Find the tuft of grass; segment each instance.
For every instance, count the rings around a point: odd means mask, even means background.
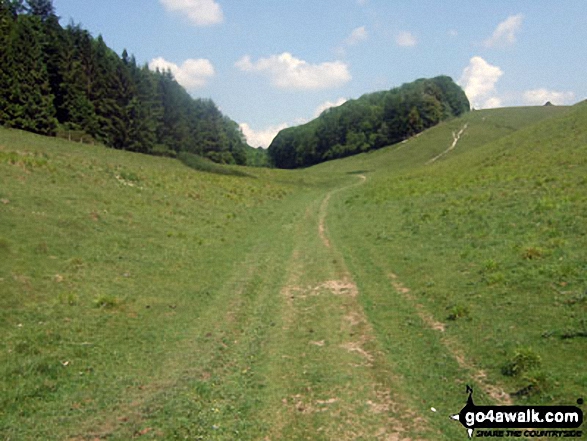
[[[115,309],[121,306],[122,301],[119,297],[111,295],[106,294],[102,294],[97,297],[94,301],[94,305],[96,308],[107,309],[112,310],[110,309]]]
[[[522,255],[523,259],[528,260],[532,260],[539,259],[545,256],[546,252],[543,248],[530,246],[531,247],[527,247],[523,250]]]
[[[447,320],[454,321],[458,319],[470,319],[470,310],[468,306],[458,304],[460,305],[455,305],[446,309],[450,310],[449,311],[449,315],[447,316]]]
[[[64,292],[59,294],[59,302],[62,304],[72,306],[77,305],[79,301],[79,297],[76,293],[72,292]]]

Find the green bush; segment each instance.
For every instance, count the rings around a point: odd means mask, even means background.
[[[520,376],[522,374],[531,371],[539,369],[541,365],[541,357],[530,348],[520,348],[515,351],[514,356],[502,368],[502,374],[507,376],[514,377]]]

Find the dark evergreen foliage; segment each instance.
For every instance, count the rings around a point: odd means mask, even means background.
[[[275,138],[269,148],[268,153],[274,165],[281,168],[293,168],[309,166],[328,160],[347,156],[379,148],[399,142],[437,124],[441,121],[451,117],[458,116],[469,110],[469,102],[464,92],[448,76],[441,76],[431,79],[421,79],[394,89],[365,95],[356,100],[349,101],[341,106],[324,111],[318,118],[304,125],[283,130]]]
[[[203,156],[220,163],[245,164],[250,150],[237,124],[222,114],[211,100],[193,99],[174,79],[170,72],[150,71],[146,65],[138,66],[135,59],[125,51],[120,57],[108,47],[101,36],[95,38],[87,31],[72,23],[64,29],[60,24],[51,0],[0,0],[0,120],[0,124],[47,135],[56,135],[72,138],[71,133],[78,139],[92,138],[110,147],[145,153],[175,156],[181,151]]]

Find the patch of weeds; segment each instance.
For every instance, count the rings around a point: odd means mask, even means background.
[[[484,272],[489,272],[496,271],[499,267],[499,263],[493,259],[488,259],[483,263],[482,270]]]
[[[504,273],[498,271],[498,272],[493,273],[488,275],[485,279],[488,285],[493,285],[505,282],[506,279]]]
[[[513,396],[520,397],[526,397],[537,396],[541,395],[548,390],[550,382],[547,375],[543,371],[539,370],[535,370],[525,374],[522,379],[524,386],[517,391],[512,394]]]
[[[128,182],[133,182],[137,183],[141,181],[139,177],[136,173],[128,171],[122,170],[119,175],[122,179]]]
[[[576,295],[564,301],[564,304],[571,306],[573,305],[586,303],[587,301],[587,290],[583,291],[585,292]]]
[[[36,248],[36,252],[39,254],[43,254],[44,255],[48,254],[49,250],[47,243],[44,241],[43,241],[39,243]]]
[[[111,295],[103,294],[95,299],[94,304],[96,308],[105,309],[114,309],[119,307],[122,303],[121,299],[115,296]]]
[[[539,369],[541,365],[542,361],[540,356],[530,348],[518,348],[515,352],[513,357],[507,362],[502,367],[501,371],[504,376],[517,377],[525,373]]]
[[[73,270],[78,270],[82,269],[85,265],[85,264],[81,258],[75,257],[77,258],[72,258],[68,263],[68,267]]]
[[[64,292],[59,295],[59,302],[62,304],[72,306],[77,305],[79,301],[79,297],[76,293],[70,292]]]
[[[5,163],[16,166],[20,167],[24,170],[30,170],[37,167],[41,167],[47,165],[47,156],[43,154],[32,153],[28,152],[0,152],[0,163]]]
[[[557,203],[555,199],[548,197],[542,197],[538,202],[535,207],[535,212],[540,213],[544,213],[544,212],[553,210],[557,207]]]
[[[448,307],[449,313],[447,320],[454,321],[458,319],[462,319],[464,318],[470,320],[470,309],[465,305],[453,305],[452,307]]]
[[[563,339],[570,339],[580,337],[587,337],[587,320],[583,318],[580,322],[579,328],[567,330],[562,332],[560,338]]]
[[[530,246],[523,249],[522,254],[522,258],[526,260],[532,260],[539,259],[545,256],[546,252],[543,248]]]
[[[10,251],[10,244],[8,240],[1,237],[0,238],[0,253],[9,253]]]
[[[500,263],[491,258],[484,261],[481,267],[480,272],[483,276],[483,280],[489,285],[493,285],[505,282],[505,276],[503,272],[499,271],[501,267]]]
[[[14,352],[21,355],[36,355],[40,354],[40,352],[38,348],[29,341],[20,341],[14,345]]]

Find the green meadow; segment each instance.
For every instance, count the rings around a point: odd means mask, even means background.
[[[465,385],[474,387],[476,404],[575,404],[587,391],[587,104],[570,107],[509,108],[478,111],[442,123],[401,144],[295,171],[211,164],[196,157],[162,158],[86,145],[0,128],[0,436],[8,440],[182,439],[207,440],[453,440],[466,438],[464,427],[448,418],[466,405]]]

